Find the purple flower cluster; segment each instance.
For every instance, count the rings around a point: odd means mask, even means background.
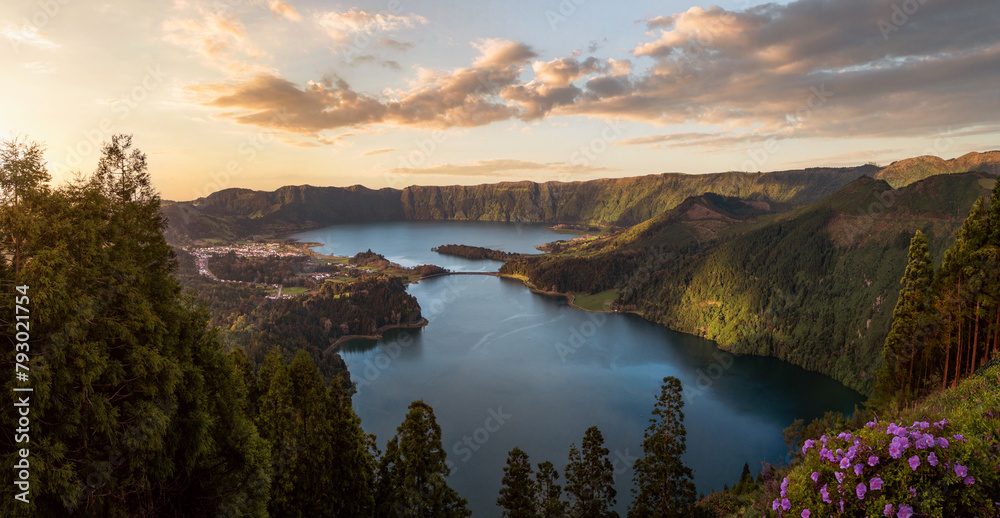
[[[881,476],[884,470],[896,472],[904,461],[909,468],[908,472],[932,473],[939,466],[954,473],[958,480],[967,485],[975,485],[975,478],[969,474],[966,466],[948,461],[945,452],[950,446],[949,438],[934,435],[943,432],[949,423],[946,419],[936,422],[918,421],[907,427],[891,423],[886,426],[884,438],[867,439],[844,432],[834,437],[824,435],[817,440],[810,439],[803,442],[802,453],[806,456],[811,449],[820,462],[819,468],[811,472],[812,490],[816,491],[822,502],[814,501],[813,510],[803,508],[800,516],[807,517],[814,513],[825,516],[829,510],[844,512],[845,502],[849,506],[864,506],[866,502],[892,500],[900,489],[897,485],[892,491]],[[914,515],[913,507],[905,502],[915,497],[916,489],[911,487],[904,495],[908,498],[896,505],[889,503],[879,507],[887,517],[908,518]],[[789,480],[786,476],[781,484],[780,496],[772,501],[772,508],[781,515],[795,507],[789,497]],[[874,421],[867,423],[867,429],[880,433],[880,424]],[[959,434],[953,434],[951,440],[964,442],[965,438]],[[839,496],[839,503],[834,505],[835,498]],[[805,501],[798,506],[806,506]]]

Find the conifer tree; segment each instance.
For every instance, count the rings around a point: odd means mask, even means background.
[[[446,478],[452,471],[447,463],[446,453],[441,444],[441,430],[429,405],[419,400],[410,404],[408,414],[403,422],[397,429],[397,433],[387,444],[385,453],[380,461],[376,486],[377,516],[422,517],[465,517],[471,514],[466,507],[467,501],[459,496],[447,483]]]
[[[26,255],[41,222],[45,219],[37,213],[39,197],[47,193],[47,183],[51,178],[45,166],[42,145],[21,136],[12,136],[0,142],[0,239],[0,249],[10,252],[13,272],[13,280],[17,282]]]
[[[580,451],[574,444],[570,446],[569,463],[565,469],[567,483],[566,490],[571,497],[569,512],[572,516],[586,518],[596,518],[617,517],[618,513],[612,510],[616,502],[616,491],[613,486],[614,480],[614,468],[608,457],[610,451],[603,446],[604,441],[601,432],[595,425],[586,430]]]
[[[930,336],[928,310],[928,291],[933,280],[934,270],[929,251],[927,239],[919,229],[911,240],[905,272],[900,282],[902,286],[897,304],[893,313],[893,323],[883,348],[884,364],[880,390],[885,394],[898,394],[902,401],[908,400],[919,387],[914,387],[914,366],[921,359],[926,362],[931,351],[921,351]],[[921,376],[921,370],[917,370],[917,374]]]
[[[562,488],[557,483],[559,475],[553,464],[548,461],[537,464],[538,469],[536,473],[537,499],[536,503],[537,515],[541,518],[560,518],[564,516],[566,505],[562,500]]]
[[[262,394],[257,422],[262,436],[270,442],[273,451],[272,464],[273,483],[269,507],[272,516],[372,516],[374,511],[373,490],[374,462],[368,451],[367,439],[360,426],[360,421],[346,402],[339,383],[327,385],[307,353],[301,349],[287,368],[278,352],[270,353],[261,368],[261,384],[267,384],[267,392]]]
[[[629,517],[686,517],[695,501],[695,489],[691,471],[684,463],[682,457],[686,450],[686,434],[684,420],[681,382],[675,377],[665,377],[661,388],[661,392],[653,409],[650,424],[644,435],[643,448],[644,456],[636,461],[634,468],[633,502],[629,510]]]
[[[245,390],[230,358],[222,352],[216,336],[206,330],[207,316],[182,295],[173,274],[173,255],[162,234],[159,200],[148,181],[143,153],[131,149],[131,140],[117,135],[103,150],[97,174],[39,196],[38,227],[25,244],[20,281],[32,288],[31,382],[36,389],[33,395],[32,463],[35,475],[29,512],[42,516],[74,514],[82,516],[213,516],[224,513],[254,516],[265,515],[267,449],[245,412]],[[118,183],[129,185],[134,196],[106,189],[117,173]],[[26,508],[11,508],[12,499],[0,503],[0,514],[11,515]],[[10,470],[0,475],[0,482],[10,485]],[[254,484],[265,487],[264,492],[246,491]]]
[[[500,495],[497,500],[497,505],[503,509],[503,516],[509,518],[532,518],[537,516],[535,507],[537,499],[537,487],[533,478],[533,472],[527,453],[516,447],[509,452],[506,465],[503,469],[504,474],[500,491]]]

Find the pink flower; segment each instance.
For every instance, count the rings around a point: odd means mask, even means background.
[[[937,466],[938,464],[938,459],[935,453],[931,452],[928,456],[927,459],[928,463],[932,466]]]
[[[860,463],[854,465],[854,471],[856,476],[860,477],[864,469],[864,465]]]
[[[868,459],[868,465],[871,466],[875,466],[879,461],[879,457],[875,456],[870,456]]]
[[[960,464],[956,464],[954,470],[956,474],[959,478],[962,478],[966,477],[967,473],[967,467]]]
[[[814,482],[814,483],[818,482],[818,477],[819,479],[820,473],[818,472],[814,472],[811,474],[811,478]]]
[[[916,471],[920,464],[920,460],[918,456],[914,455],[908,459],[909,466],[911,467],[911,470]]]
[[[801,517],[804,518],[809,518],[811,514],[809,510],[808,509],[804,509],[801,514]]]
[[[965,485],[974,485],[975,481],[974,477],[970,475],[970,476],[965,477],[963,481]]]
[[[886,504],[884,508],[883,515],[887,517],[891,517],[893,513],[893,505],[891,504]]]
[[[781,508],[786,511],[790,509],[790,502],[787,498],[783,498],[781,502]]]
[[[851,466],[849,458],[844,457],[841,461],[839,465],[841,469],[846,469]]]
[[[883,483],[882,479],[878,477],[875,477],[871,479],[870,484],[870,488],[873,490],[878,490],[882,488]]]
[[[836,473],[835,471],[835,476],[837,479],[838,483],[842,483],[845,475],[844,474],[844,473],[837,471]]]
[[[900,509],[897,514],[897,518],[910,518],[913,514],[912,507],[906,504],[900,505]]]
[[[856,487],[856,493],[859,500],[863,500],[864,497],[867,491],[867,488],[864,483],[858,483]]]
[[[949,443],[947,439],[943,437],[939,437],[941,438],[938,438],[938,445],[943,448],[947,449],[949,447]]]

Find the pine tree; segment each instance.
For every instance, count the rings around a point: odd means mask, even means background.
[[[748,463],[745,463],[739,479],[737,483],[733,488],[733,493],[740,495],[746,493],[753,491],[755,483],[752,475],[751,475]]]
[[[893,313],[893,323],[883,348],[884,367],[880,383],[880,391],[887,397],[897,393],[901,402],[908,400],[919,387],[914,387],[914,367],[920,360],[927,361],[930,351],[922,351],[932,333],[928,313],[928,291],[933,280],[934,270],[929,251],[927,239],[919,229],[911,240],[908,256],[908,263],[901,281],[902,287],[897,304]],[[921,369],[916,372],[922,378]],[[917,357],[919,352],[923,358]]]
[[[644,456],[636,461],[634,468],[633,501],[629,511],[629,517],[686,517],[694,503],[696,494],[691,470],[684,464],[682,457],[686,450],[686,432],[683,423],[684,419],[681,381],[673,377],[665,377],[661,388],[661,392],[653,409],[650,424],[644,435],[643,448]]]
[[[532,477],[534,473],[531,467],[528,456],[523,450],[516,447],[509,452],[501,484],[500,495],[497,500],[497,505],[503,508],[503,516],[509,518],[532,518],[538,516],[536,512],[537,487]]]
[[[397,433],[387,444],[385,453],[380,461],[376,486],[377,516],[426,517],[465,517],[471,514],[466,507],[467,501],[459,496],[447,483],[446,478],[451,471],[446,458],[446,453],[441,444],[441,430],[435,419],[432,408],[421,400],[410,404],[406,418],[397,429]]]
[[[614,468],[608,457],[610,451],[603,446],[603,436],[595,425],[586,430],[580,451],[574,444],[570,447],[569,462],[565,469],[567,483],[566,490],[572,498],[569,511],[572,516],[584,518],[594,518],[617,517],[618,513],[612,510],[616,502],[616,491],[613,486],[614,480]]]
[[[560,476],[551,462],[545,461],[537,465],[536,479],[537,495],[536,505],[537,515],[541,518],[560,518],[564,516],[566,505],[561,499],[562,493],[562,488],[556,483]]]

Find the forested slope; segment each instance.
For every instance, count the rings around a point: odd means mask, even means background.
[[[790,212],[740,218],[735,209],[723,210],[720,206],[738,207],[732,200],[697,199],[682,213],[675,211],[602,242],[588,244],[552,257],[528,258],[506,264],[501,272],[527,276],[534,284],[556,291],[619,291],[618,309],[641,311],[648,318],[676,329],[714,339],[733,352],[774,356],[829,375],[854,388],[869,391],[881,362],[882,346],[891,323],[910,238],[915,230],[921,230],[930,238],[932,255],[939,261],[974,199],[988,192],[994,181],[988,174],[972,173],[933,177],[895,191],[886,182],[864,177],[823,200]],[[714,233],[697,233],[697,225],[709,220],[718,225]]]
[[[234,238],[260,234],[272,234],[345,222],[399,220],[458,220],[603,224],[625,226],[637,224],[676,206],[688,197],[708,192],[756,200],[800,205],[821,199],[862,175],[876,173],[874,165],[851,168],[823,168],[765,173],[744,173],[734,172],[698,175],[672,173],[625,178],[562,183],[508,182],[470,186],[413,186],[400,190],[386,188],[375,191],[361,186],[346,187],[289,186],[270,192],[241,189],[227,189],[191,202],[164,202],[162,209],[169,222],[168,240],[175,244],[203,238]]]

